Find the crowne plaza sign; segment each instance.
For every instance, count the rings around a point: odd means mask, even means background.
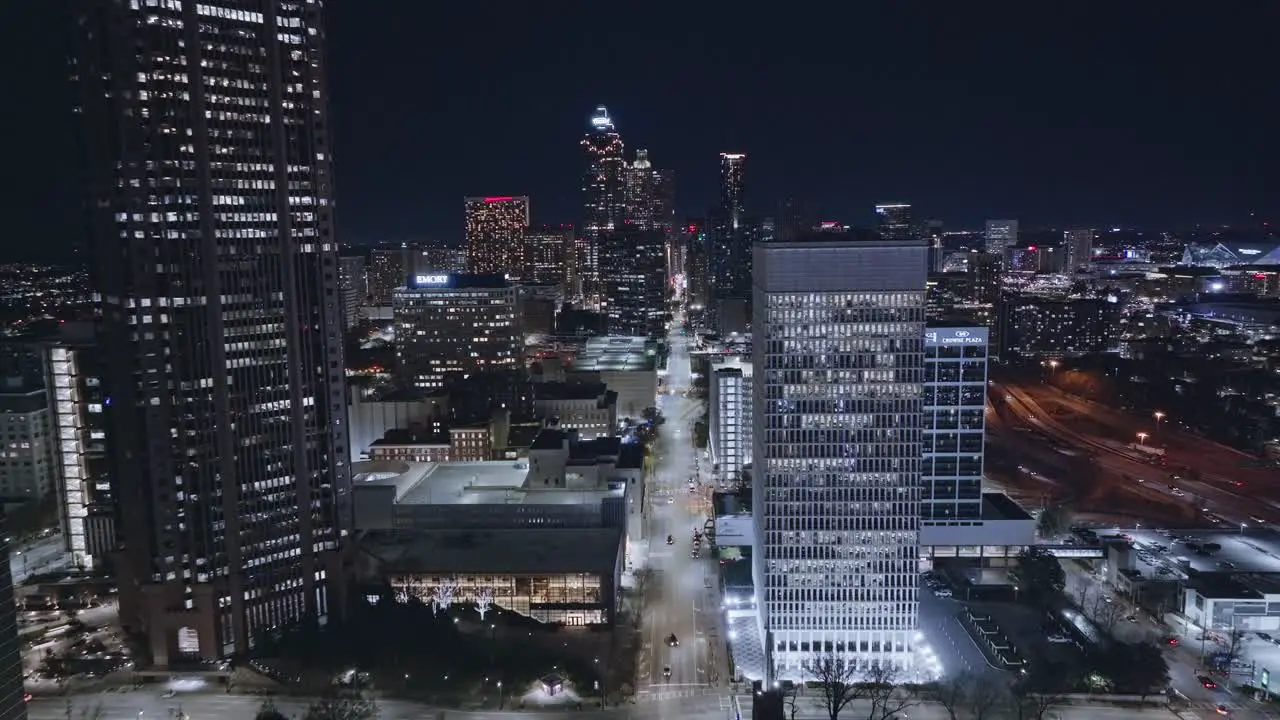
[[[925,331],[925,346],[948,346],[985,345],[988,341],[988,329],[984,327],[975,327],[971,328],[930,328]]]

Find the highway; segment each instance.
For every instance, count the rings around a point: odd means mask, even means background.
[[[638,684],[640,695],[670,698],[690,696],[727,680],[726,646],[720,623],[718,583],[715,561],[704,546],[701,558],[691,558],[693,531],[701,531],[706,518],[703,494],[689,491],[688,482],[696,473],[696,452],[692,445],[692,425],[701,415],[702,400],[684,397],[692,382],[687,338],[679,333],[683,317],[676,315],[667,368],[667,393],[659,396],[659,408],[667,421],[659,428],[659,442],[654,445],[658,458],[647,495],[649,547],[647,557],[649,576],[645,588]],[[674,633],[679,646],[668,646],[667,637]],[[668,534],[673,538],[673,545],[667,545]]]
[[[1203,470],[1195,480],[1177,461],[1164,466],[1144,462],[1141,455],[1117,441],[1084,433],[1070,426],[1062,416],[1045,407],[1025,389],[1010,385],[993,385],[993,400],[1002,403],[1003,408],[1038,433],[1093,458],[1095,477],[1087,479],[1111,485],[1110,490],[1127,501],[1116,507],[1118,513],[1127,510],[1150,513],[1162,505],[1181,516],[1178,525],[1213,526],[1212,517],[1233,526],[1254,522],[1257,517],[1271,521],[1280,517],[1280,502],[1258,497],[1247,487],[1239,487],[1225,480],[1221,482],[1210,481]],[[1169,518],[1165,512],[1149,519],[1167,522]],[[1187,458],[1193,462],[1204,463],[1203,459]]]
[[[63,569],[66,567],[68,558],[63,545],[62,535],[53,535],[24,548],[10,548],[10,565],[14,584],[19,585],[31,575]]]

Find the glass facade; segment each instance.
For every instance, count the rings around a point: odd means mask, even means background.
[[[802,679],[815,653],[837,653],[864,668],[876,665],[911,669],[915,661],[924,384],[925,245],[911,241],[856,241],[842,240],[756,244],[754,379],[754,506],[757,536],[756,583],[763,635],[777,679]]]
[[[976,520],[981,518],[987,360],[986,328],[932,328],[926,334],[925,353],[923,450],[921,514],[924,525],[959,520]],[[966,343],[939,344],[942,340],[971,341]]]
[[[397,600],[403,602],[411,598],[427,603],[439,586],[448,585],[453,587],[454,603],[474,603],[477,597],[490,592],[494,606],[543,622],[571,625],[595,625],[609,623],[611,605],[609,583],[599,575],[591,573],[564,573],[548,575],[460,575],[422,574],[393,576],[390,580],[391,589]]]
[[[603,291],[600,265],[603,239],[606,233],[621,225],[625,210],[625,176],[627,165],[624,156],[624,145],[605,106],[598,106],[591,119],[590,129],[581,142],[585,158],[583,185],[584,210],[578,261],[582,292],[589,305],[598,305]]]
[[[177,656],[210,659],[249,652],[262,632],[306,617],[327,620],[327,566],[337,548],[349,480],[344,366],[336,239],[333,235],[333,160],[327,115],[325,38],[322,0],[75,0],[73,75],[80,91],[76,111],[83,121],[91,277],[101,320],[105,420],[110,426],[109,460],[121,509],[120,616],[127,629],[149,637],[152,660],[161,667]]]
[[[522,277],[526,264],[525,232],[529,224],[529,197],[470,197],[465,199],[465,237],[468,272],[472,274],[494,274]]]

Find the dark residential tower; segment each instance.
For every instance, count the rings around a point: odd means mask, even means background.
[[[108,452],[121,509],[119,578],[121,623],[146,637],[154,664],[248,654],[266,631],[307,618],[323,624],[329,617],[329,589],[349,488],[338,248],[333,232],[333,150],[328,128],[323,3],[247,0],[137,2],[76,0],[73,75],[78,83],[87,176],[91,275],[102,319],[99,346],[103,355],[104,408],[112,442]]]
[[[711,286],[714,299],[747,298],[750,292],[752,259],[751,248],[755,233],[746,216],[744,200],[744,166],[747,155],[740,153],[720,153],[720,204],[713,213],[710,243]]]

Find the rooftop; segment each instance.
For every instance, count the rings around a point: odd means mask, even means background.
[[[372,446],[434,445],[448,446],[450,442],[448,435],[406,429],[391,429],[386,432],[383,437],[373,442]]]
[[[582,372],[617,371],[653,371],[656,367],[657,349],[651,341],[642,337],[604,336],[592,338],[588,340],[583,350],[579,352],[573,364],[572,370]]]
[[[407,532],[375,531],[366,534],[361,540],[361,550],[381,562],[383,572],[424,572],[483,574],[543,574],[589,572],[612,575],[618,559],[621,528],[566,529],[562,528],[521,528],[498,530],[452,530]]]
[[[401,476],[376,478],[362,481],[357,475],[357,482],[376,482],[395,485],[398,489],[396,503],[406,505],[484,505],[488,504],[561,505],[587,505],[600,503],[604,498],[623,495],[624,489],[596,488],[527,487],[528,460],[518,460],[426,463],[399,463],[407,469]]]
[[[604,383],[546,382],[533,384],[534,395],[536,400],[596,400],[607,392],[607,387]]]

